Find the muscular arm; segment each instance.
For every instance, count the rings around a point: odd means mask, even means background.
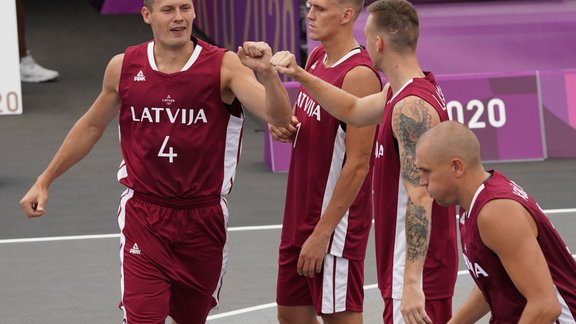
[[[467,298],[450,320],[447,324],[460,324],[475,323],[478,321],[490,311],[489,305],[487,303],[478,287],[475,284],[472,290]]]
[[[278,52],[273,57],[272,62],[278,71],[292,77],[303,85],[322,107],[335,117],[350,126],[357,127],[362,127],[379,124],[382,118],[385,104],[387,87],[383,90],[371,95],[360,98],[314,76],[297,65],[294,55],[288,52]]]
[[[398,142],[402,180],[408,196],[405,219],[406,245],[406,254],[404,274],[404,284],[401,308],[405,320],[410,323],[421,318],[421,314],[425,314],[424,305],[425,296],[421,287],[421,279],[430,237],[432,200],[424,187],[418,185],[420,181],[418,170],[415,164],[415,146],[418,139],[424,132],[440,122],[439,116],[433,107],[419,97],[409,96],[398,102],[394,108],[392,124],[394,135]]]
[[[290,123],[292,114],[290,100],[288,94],[281,81],[277,73],[269,62],[271,54],[256,59],[245,56],[243,58],[253,64],[255,70],[258,78],[256,78],[253,71],[242,63],[236,54],[228,51],[224,56],[221,69],[222,81],[222,97],[224,102],[231,103],[235,96],[245,107],[261,119],[275,126],[290,128]]]
[[[20,203],[28,217],[36,217],[44,215],[44,207],[48,197],[48,188],[54,180],[86,156],[102,135],[110,121],[117,115],[120,103],[118,88],[123,55],[118,55],[111,60],[106,69],[104,76],[102,91],[89,109],[75,124],[71,129],[57,152],[49,164],[26,195],[22,199]]]
[[[307,239],[302,248],[298,264],[298,273],[311,277],[320,272],[323,260],[330,237],[356,197],[370,168],[370,160],[376,126],[371,126],[360,128],[346,127],[346,161],[337,180],[330,202],[311,236]],[[343,89],[354,95],[364,96],[381,91],[380,81],[370,68],[363,66],[359,66],[348,72],[343,83]]]
[[[484,206],[478,215],[478,227],[482,241],[489,248],[497,254],[508,274],[516,287],[526,299],[527,303],[519,322],[523,324],[532,323],[553,323],[560,314],[560,306],[546,260],[537,240],[538,232],[536,224],[529,212],[516,201],[504,199],[490,201]]]

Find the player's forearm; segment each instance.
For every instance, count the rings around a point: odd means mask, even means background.
[[[429,244],[431,227],[431,202],[420,198],[418,194],[418,190],[414,191],[409,197],[406,208],[405,228],[406,238],[406,254],[404,280],[404,284],[420,284],[421,278]]]
[[[484,297],[478,288],[475,285],[473,289],[470,293],[465,301],[456,312],[448,323],[451,324],[462,324],[475,323],[478,321],[490,311],[489,305],[485,301]]]
[[[301,85],[308,90],[312,97],[326,110],[334,117],[348,124],[358,127],[367,126],[365,125],[357,125],[354,107],[358,98],[335,86],[309,73],[300,67],[297,67],[297,71],[294,76],[295,79],[300,82]]]
[[[288,127],[290,123],[292,115],[290,100],[288,94],[277,73],[270,65],[270,69],[258,71],[257,70],[258,80],[264,85],[266,97],[265,102],[266,112],[268,116],[267,121],[272,125],[278,127]]]
[[[358,163],[346,162],[339,176],[333,193],[330,202],[315,229],[316,233],[324,236],[332,234],[354,201],[369,171],[369,159],[366,161],[359,161]]]

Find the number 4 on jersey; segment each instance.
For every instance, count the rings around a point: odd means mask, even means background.
[[[173,147],[169,147],[167,152],[165,151],[166,149],[167,144],[169,140],[170,136],[166,136],[158,154],[159,157],[165,157],[169,159],[169,163],[173,163],[174,156],[175,157],[177,157],[177,155],[178,154],[174,153]]]

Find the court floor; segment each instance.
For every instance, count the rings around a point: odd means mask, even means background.
[[[60,70],[61,76],[57,82],[45,84],[23,84],[24,115],[0,117],[0,248],[0,323],[59,323],[121,323],[122,313],[117,307],[120,296],[119,279],[119,240],[116,213],[119,197],[123,189],[114,178],[120,159],[116,126],[112,124],[88,157],[52,185],[46,217],[28,221],[19,209],[18,201],[49,161],[69,129],[95,98],[101,86],[102,73],[109,59],[116,53],[123,52],[127,45],[147,41],[150,33],[139,17],[130,15],[100,16],[85,1],[61,0],[57,6],[48,1],[27,0],[28,42],[33,55],[42,65]],[[272,174],[263,161],[263,140],[262,125],[249,116],[245,127],[243,152],[233,193],[230,197],[229,267],[221,294],[221,305],[210,314],[209,323],[259,324],[276,323],[274,300],[278,248],[287,174]],[[572,251],[576,251],[576,159],[558,159],[543,161],[490,164],[507,174],[534,196],[549,216]],[[376,281],[373,243],[371,239],[366,262],[365,323],[381,323],[382,302],[375,285]],[[461,263],[454,301],[455,308],[463,301],[472,284]]]

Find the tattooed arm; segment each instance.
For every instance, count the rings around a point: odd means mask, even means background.
[[[425,298],[421,283],[424,263],[428,249],[429,237],[430,239],[432,201],[424,187],[419,186],[419,174],[415,162],[415,148],[418,138],[427,130],[441,121],[434,108],[420,97],[410,96],[401,100],[395,105],[393,115],[393,131],[398,143],[403,183],[408,196],[405,219],[406,243],[406,256],[404,274],[404,282],[401,309],[405,322],[410,323],[431,323],[430,318],[426,315],[424,302]]]

